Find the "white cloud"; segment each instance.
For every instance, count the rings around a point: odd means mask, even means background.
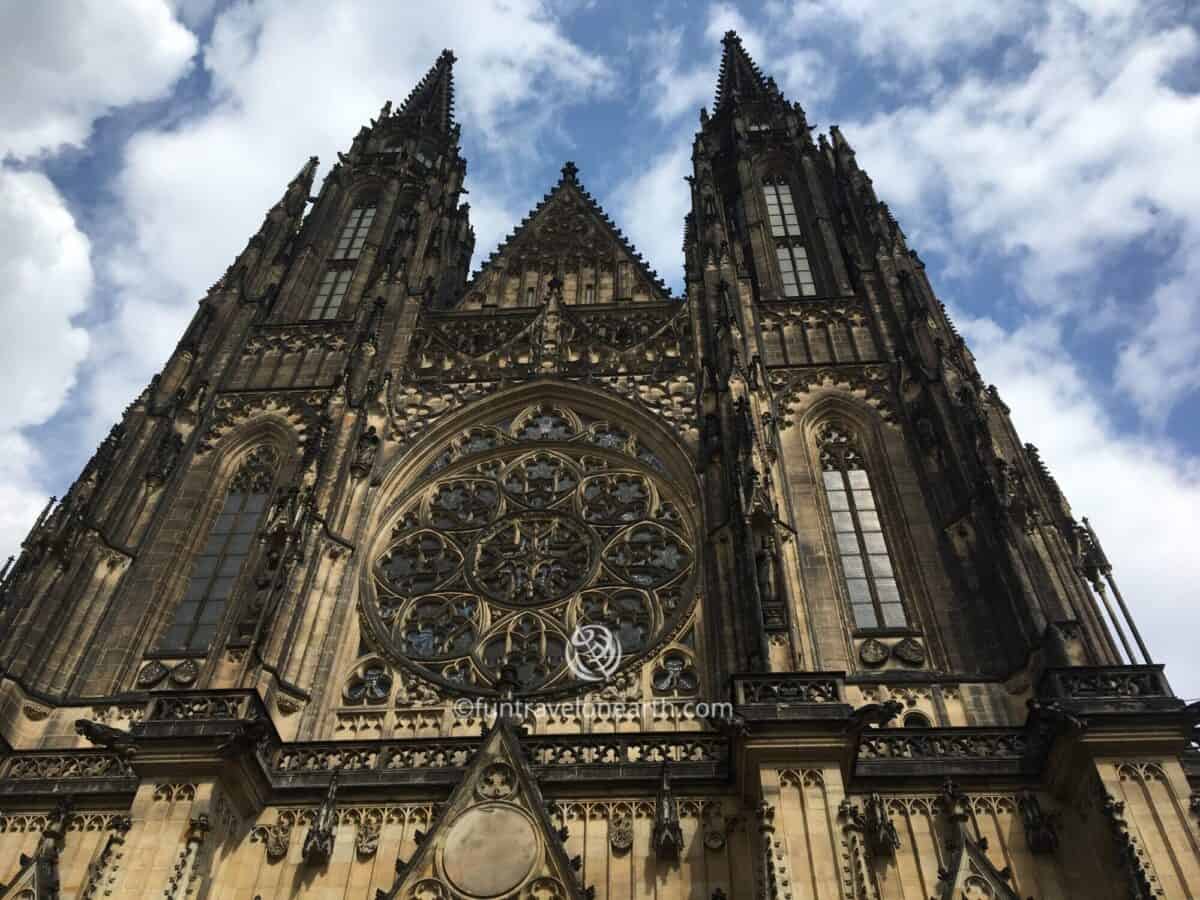
[[[615,219],[628,234],[633,243],[668,284],[677,284],[682,278],[682,250],[684,217],[690,209],[690,194],[683,178],[692,172],[689,139],[681,133],[672,143],[674,147],[651,160],[645,168],[633,177],[620,183],[614,194]]]
[[[662,122],[670,122],[681,116],[696,116],[700,108],[710,102],[715,89],[716,79],[713,65],[684,66],[682,62],[684,29],[678,26],[658,28],[635,42],[650,62],[651,76],[641,88],[650,95],[652,114]]]
[[[958,312],[956,319],[986,379],[997,384],[1023,440],[1036,444],[1067,497],[1077,518],[1087,516],[1095,528],[1114,567],[1114,574],[1155,659],[1164,662],[1178,692],[1200,697],[1200,661],[1195,656],[1190,626],[1195,620],[1194,586],[1200,578],[1200,558],[1192,548],[1200,520],[1200,458],[1179,453],[1161,440],[1120,433],[1097,401],[1095,391],[1067,354],[1057,328],[1042,320],[1008,333],[989,319],[972,319]]]
[[[88,335],[71,320],[83,310],[93,283],[88,239],[82,234],[53,184],[41,173],[0,167],[0,341],[0,393],[6,398],[0,406],[0,552],[16,547],[45,498],[35,482],[38,456],[19,430],[43,423],[58,411],[75,381],[76,369],[88,350]]]
[[[798,35],[815,29],[851,33],[858,52],[867,57],[884,57],[903,68],[915,68],[928,65],[945,57],[986,46],[998,36],[1019,30],[1038,14],[1038,5],[1030,0],[1011,0],[1002,4],[985,0],[956,0],[950,3],[931,3],[926,0],[893,0],[885,4],[864,0],[800,0],[792,5],[776,4],[772,11],[788,19],[790,30]]]
[[[119,287],[115,316],[99,333],[91,400],[97,435],[163,361],[198,298],[234,258],[305,158],[317,153],[327,166],[388,98],[401,102],[446,46],[454,48],[456,115],[473,137],[484,135],[494,164],[497,158],[528,161],[563,106],[612,87],[612,75],[604,61],[578,48],[535,0],[445,3],[436,7],[386,2],[350,5],[312,1],[239,4],[218,13],[202,63],[212,79],[212,105],[198,116],[168,128],[140,133],[129,142],[118,184],[130,232],[112,236],[111,273]],[[468,176],[479,250],[486,254],[514,222],[501,220],[503,186],[483,184]],[[147,326],[163,339],[146,339]]]
[[[189,31],[173,19],[170,7],[158,0],[108,0],[104,4],[8,3],[0,14],[0,82],[6,86],[0,94],[0,158],[9,155],[22,159],[69,144],[78,145],[85,141],[94,121],[114,108],[161,97],[185,70],[195,50],[195,39]]]
[[[83,358],[88,345],[86,332],[71,325],[71,318],[83,310],[92,282],[88,240],[79,230],[54,185],[41,173],[0,168],[0,334],[8,336],[0,362],[0,388],[6,399],[0,407],[0,428],[16,428],[42,423],[57,410],[72,383],[74,366]]]
[[[941,230],[968,247],[985,248],[1015,261],[1028,297],[1060,313],[1091,319],[1098,304],[1095,292],[1108,293],[1099,277],[1115,253],[1140,240],[1170,246],[1165,236],[1184,236],[1166,268],[1184,271],[1187,252],[1200,245],[1200,179],[1195,177],[1195,148],[1200,142],[1200,95],[1183,91],[1171,81],[1176,72],[1200,62],[1200,39],[1190,27],[1157,29],[1153,22],[1136,23],[1108,13],[1097,19],[1058,3],[1025,40],[1036,61],[1029,70],[988,79],[974,75],[864,123],[848,123],[846,131],[883,195],[902,210],[902,221],[927,234]],[[1186,278],[1175,288],[1162,288],[1150,304],[1144,304],[1155,283],[1139,285],[1135,295],[1118,298],[1126,320],[1142,328],[1120,360],[1122,381],[1139,387],[1134,393],[1144,416],[1160,425],[1172,404],[1197,384],[1200,372],[1193,361],[1200,314],[1180,296]],[[1152,388],[1138,371],[1146,347],[1174,362],[1177,376]],[[941,221],[943,204],[951,221]]]

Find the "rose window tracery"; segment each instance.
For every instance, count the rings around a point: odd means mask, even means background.
[[[375,651],[431,680],[466,692],[490,692],[504,670],[515,671],[521,692],[595,687],[574,677],[566,663],[568,641],[577,625],[603,625],[616,635],[628,666],[671,639],[693,607],[696,560],[691,522],[679,511],[694,508],[696,502],[665,478],[663,460],[627,427],[590,419],[569,408],[541,402],[500,421],[471,427],[449,440],[411,494],[397,507],[386,539],[373,554],[364,595],[364,620]]]
[[[471,558],[470,579],[492,599],[511,605],[541,605],[559,598],[582,585],[590,573],[595,555],[591,536],[573,517],[557,512],[521,512],[486,529],[476,544]]]

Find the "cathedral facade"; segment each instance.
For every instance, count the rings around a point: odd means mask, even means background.
[[[386,104],[315,188],[316,158],[304,165],[234,263],[210,289],[168,362],[123,415],[66,495],[46,508],[0,581],[0,897],[478,900],[803,900],[1049,900],[1200,897],[1200,760],[1190,739],[1197,718],[1151,661],[1093,530],[1079,522],[1033,446],[1021,443],[998,391],[984,382],[898,225],[837,127],[819,136],[728,33],[712,111],[701,112],[683,241],[686,289],[675,298],[604,212],[569,161],[545,198],[476,272],[448,50],[398,108]]]

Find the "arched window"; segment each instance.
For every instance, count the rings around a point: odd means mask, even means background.
[[[356,260],[359,256],[364,245],[366,237],[374,220],[376,212],[376,205],[372,203],[357,206],[352,210],[341,232],[332,259],[343,260]]]
[[[319,283],[308,312],[308,319],[332,319],[338,316],[348,291],[355,267],[376,214],[376,204],[372,201],[354,206],[343,225],[333,252]]]
[[[929,718],[923,713],[913,711],[904,716],[903,721],[903,727],[911,729],[926,729],[932,727]]]
[[[884,533],[870,479],[860,452],[842,425],[830,424],[821,429],[819,441],[823,481],[843,576],[855,626],[861,629],[906,627],[908,623],[888,545]]]
[[[159,649],[165,652],[189,652],[206,651],[210,646],[232,598],[264,513],[277,465],[277,458],[273,448],[262,446],[251,453],[230,483],[219,514],[194,565],[183,600],[177,607],[171,624],[163,636]]]
[[[764,189],[771,235],[774,241],[784,297],[794,298],[815,296],[817,292],[807,251],[793,201],[791,189],[784,178],[765,180]]]

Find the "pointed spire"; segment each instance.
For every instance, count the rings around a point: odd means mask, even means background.
[[[454,94],[453,81],[453,66],[456,58],[451,50],[445,48],[434,64],[400,106],[397,114],[407,116],[421,116],[427,124],[448,135],[452,131]]]
[[[724,48],[721,62],[714,107],[717,112],[740,99],[755,97],[761,98],[781,96],[771,79],[766,79],[743,46],[741,39],[734,30],[726,31],[722,42]]]
[[[258,235],[264,236],[270,225],[290,217],[295,218],[302,215],[311,194],[313,182],[319,161],[317,156],[311,156],[305,163],[289,183],[284,193],[268,212]]]

